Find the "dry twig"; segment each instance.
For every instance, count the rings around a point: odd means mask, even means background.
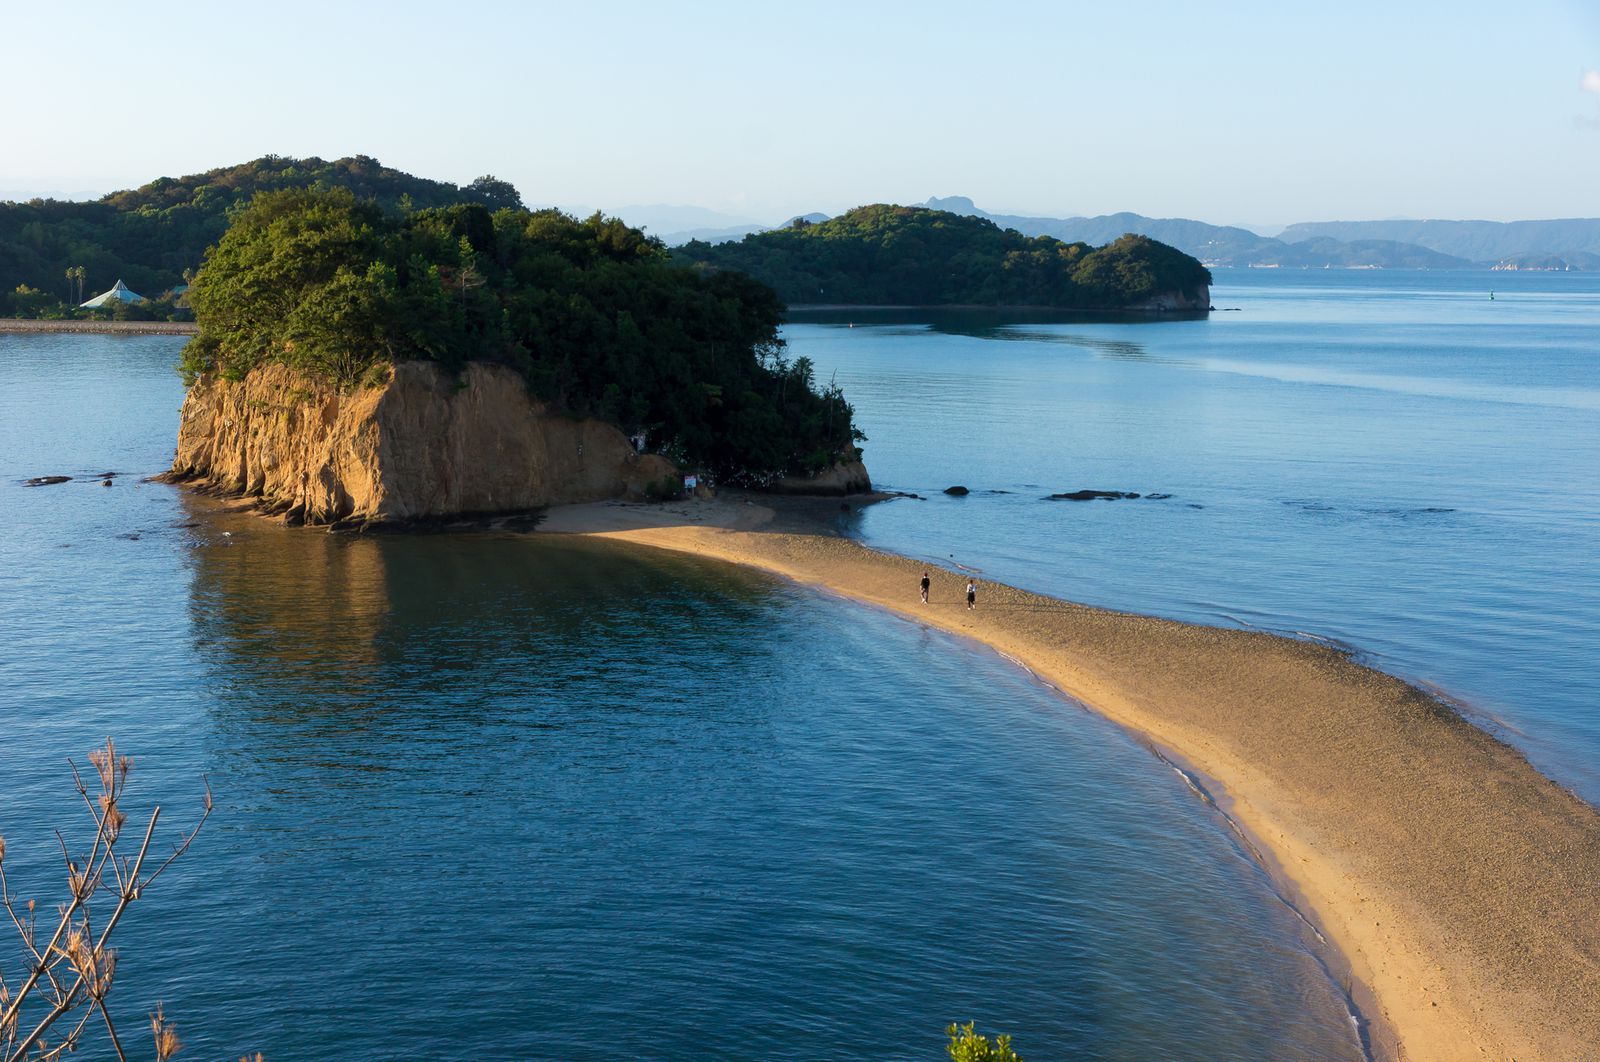
[[[5,872],[5,843],[0,838],[0,902],[20,941],[26,974],[8,981],[5,967],[0,964],[0,1062],[50,1062],[78,1048],[91,1021],[98,1016],[118,1062],[128,1061],[107,1004],[116,972],[117,954],[108,941],[131,905],[169,867],[185,853],[214,808],[209,784],[205,785],[203,814],[166,859],[149,871],[146,867],[161,808],[153,808],[135,853],[130,857],[117,850],[128,818],[121,805],[132,765],[110,741],[88,754],[97,787],[93,795],[76,764],[70,764],[78,793],[95,827],[86,849],[73,850],[61,833],[56,833],[67,878],[67,900],[59,905],[47,939],[42,939],[35,901],[16,898]],[[171,1058],[181,1046],[174,1028],[159,1007],[151,1017],[157,1062]],[[94,911],[111,904],[110,916],[97,928]]]

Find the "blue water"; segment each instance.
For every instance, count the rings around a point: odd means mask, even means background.
[[[79,819],[65,764],[111,734],[136,761],[130,810],[162,802],[161,852],[199,812],[202,774],[217,793],[217,812],[188,855],[132,909],[112,1000],[130,1044],[143,1045],[143,1015],[160,999],[196,1058],[224,1059],[259,1050],[272,1060],[433,1058],[926,1059],[941,1057],[942,1026],[958,1019],[1013,1033],[1029,1059],[1358,1059],[1360,1049],[1337,983],[1321,966],[1304,927],[1215,814],[1147,750],[993,655],[894,618],[734,569],[614,546],[484,534],[357,538],[281,528],[141,478],[168,463],[180,399],[173,339],[0,336],[0,828],[12,885],[48,910],[59,896],[53,829]],[[25,488],[20,479],[54,472],[80,477],[56,486]],[[21,960],[0,934],[0,965],[12,976]],[[83,474],[125,472],[108,488]]]
[[[795,322],[786,328],[792,354],[812,357],[822,380],[837,375],[869,436],[867,463],[880,486],[926,495],[869,508],[855,531],[875,546],[980,569],[990,577],[1081,601],[1205,622],[1312,635],[1354,648],[1378,667],[1436,687],[1591,802],[1600,802],[1600,275],[1217,270],[1213,304],[1238,309],[1195,321],[1018,323],[960,314],[929,323]],[[1168,500],[1044,501],[1045,495],[1084,488],[1170,493]],[[973,489],[964,499],[939,493],[954,483]]]

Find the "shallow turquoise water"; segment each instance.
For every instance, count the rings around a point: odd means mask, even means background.
[[[990,577],[1085,602],[1206,622],[1306,634],[1354,647],[1378,667],[1439,688],[1591,802],[1600,802],[1600,330],[1600,275],[1218,270],[1213,304],[1239,308],[1198,321],[1015,323],[956,315],[931,326],[840,315],[833,323],[797,322],[787,328],[792,354],[813,357],[821,380],[837,375],[869,436],[867,463],[879,485],[925,495],[870,508],[854,530],[873,545],[979,569]],[[1082,488],[1171,493],[1168,500],[1061,502],[1043,497]],[[939,493],[954,483],[974,490],[962,499]]]
[[[12,881],[50,905],[52,827],[75,815],[64,761],[112,734],[137,760],[135,797],[163,801],[172,830],[198,812],[199,775],[210,775],[219,811],[190,854],[132,913],[115,995],[132,1029],[160,998],[195,1058],[384,1059],[400,1057],[935,1058],[950,1020],[1014,1032],[1027,1057],[1317,1059],[1361,1056],[1340,992],[1310,951],[1302,924],[1179,777],[1115,728],[1062,700],[999,658],[876,612],[720,566],[606,546],[491,535],[354,538],[284,530],[138,479],[168,462],[180,395],[172,339],[0,337],[0,822]],[[110,489],[90,480],[26,489],[24,476],[126,471]]]

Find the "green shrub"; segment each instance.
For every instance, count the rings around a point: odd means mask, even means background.
[[[952,1062],[1024,1062],[1011,1047],[1010,1035],[999,1035],[992,1045],[985,1036],[974,1033],[974,1023],[969,1022],[965,1026],[952,1024],[945,1030],[950,1039],[946,1049]]]

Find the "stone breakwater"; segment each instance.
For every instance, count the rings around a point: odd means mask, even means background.
[[[548,506],[644,495],[679,481],[676,466],[659,455],[638,454],[618,429],[604,422],[555,414],[530,396],[520,376],[503,366],[472,362],[457,379],[426,362],[406,362],[390,368],[374,383],[349,389],[280,364],[262,365],[237,382],[204,375],[191,387],[183,405],[175,460],[168,477],[227,495],[256,499],[263,511],[282,514],[287,522],[336,525],[401,524],[468,515],[517,512]]]

